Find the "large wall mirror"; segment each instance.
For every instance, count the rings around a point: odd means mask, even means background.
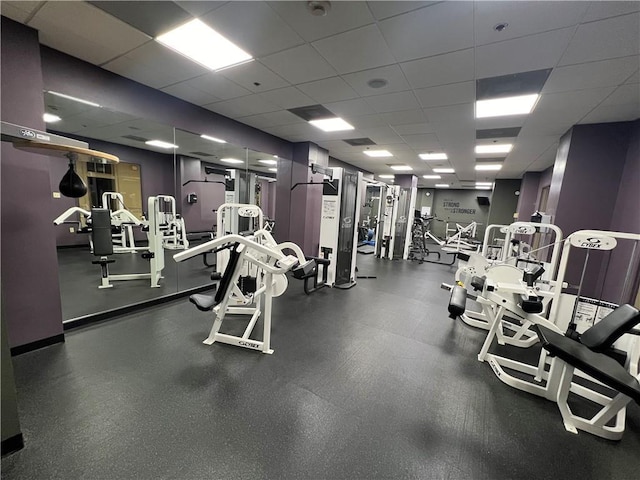
[[[171,249],[155,249],[148,230],[150,217],[161,215],[165,221],[177,214],[175,200],[176,169],[174,128],[84,102],[80,99],[44,92],[47,130],[87,142],[89,148],[119,156],[120,164],[107,164],[78,162],[74,169],[88,187],[87,194],[77,199],[59,196],[58,183],[69,167],[60,159],[51,159],[51,177],[56,235],[63,318],[68,321],[177,292],[177,270],[171,258]],[[91,209],[106,207],[110,212],[112,255],[101,255],[103,245],[93,245]],[[109,280],[103,281],[103,266],[99,262],[103,256],[109,261],[103,265],[109,270]],[[159,277],[152,288],[153,275]],[[149,258],[151,250],[155,258]]]
[[[198,287],[212,285],[211,275],[216,269],[215,255],[199,256],[177,264],[172,258],[175,253],[228,232],[217,225],[217,212],[224,203],[245,203],[259,205],[271,229],[275,221],[276,176],[279,159],[275,156],[228,143],[212,135],[190,132],[111,110],[107,107],[82,103],[81,99],[44,92],[48,131],[87,142],[89,148],[119,156],[120,164],[78,163],[73,167],[88,187],[87,194],[77,199],[60,196],[58,184],[69,167],[64,160],[51,159],[51,183],[57,244],[63,318],[67,322]],[[102,255],[102,246],[92,243],[93,220],[91,211],[96,208],[108,208],[113,254]],[[232,231],[243,232],[256,227],[246,219],[234,219]],[[109,277],[104,279],[104,269],[108,269]]]

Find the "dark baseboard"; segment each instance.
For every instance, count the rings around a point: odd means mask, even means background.
[[[67,331],[112,318],[127,314],[143,309],[169,302],[188,296],[215,288],[215,285],[210,284],[170,294],[129,305],[108,310],[63,321],[63,330]]]
[[[22,433],[13,436],[1,441],[1,455],[4,456],[16,452],[24,447],[24,442]]]
[[[14,356],[22,354],[58,343],[63,343],[65,340],[63,332],[62,334],[57,335],[22,345],[14,347],[10,349],[11,356]]]

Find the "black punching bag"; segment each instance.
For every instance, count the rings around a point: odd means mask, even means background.
[[[83,196],[87,193],[87,187],[80,176],[75,172],[73,163],[69,163],[69,169],[60,181],[59,188],[61,194],[67,197],[75,198],[79,198]]]

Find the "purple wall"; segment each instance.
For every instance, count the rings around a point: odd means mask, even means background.
[[[540,172],[526,172],[523,177],[520,189],[520,194],[518,200],[517,210],[518,214],[518,220],[523,221],[528,221],[536,209],[539,192],[540,178]]]
[[[173,126],[190,132],[214,134],[233,144],[248,147],[252,149],[286,158],[291,158],[291,143],[287,141],[184,101],[160,91],[143,85],[52,49],[43,46],[41,50],[43,82],[46,89],[92,100],[111,109],[138,117],[153,119],[158,123]]]
[[[640,119],[632,123],[629,145],[610,227],[610,231],[615,231],[640,234]],[[619,246],[614,250],[609,269],[605,279],[603,297],[615,303],[629,302],[633,304],[640,284],[640,275],[638,275],[638,263],[640,259],[640,252],[636,251],[635,261],[630,270],[635,273],[630,279],[629,283],[625,289],[624,278],[628,268],[632,250],[631,242],[619,242]]]
[[[49,165],[49,157],[17,151],[10,143],[2,142],[1,179],[2,277],[10,280],[2,283],[3,307],[7,324],[9,344],[14,347],[57,336],[63,334],[59,282],[57,272],[57,263]],[[1,21],[1,116],[3,121],[45,130],[42,118],[44,110],[42,77],[38,36],[36,31],[3,17]]]
[[[212,211],[224,203],[225,195],[225,185],[217,182],[224,182],[224,176],[213,174],[205,175],[205,165],[220,169],[219,165],[208,164],[197,159],[185,157],[180,157],[180,180],[178,205],[181,205],[181,213],[185,221],[187,232],[204,231],[211,231],[216,221],[216,214]],[[188,204],[187,197],[189,193],[195,193],[198,198],[197,204]],[[194,179],[201,180],[206,179],[212,183],[208,184],[202,183],[191,183],[182,187],[182,183]]]
[[[562,138],[554,169],[547,209],[554,217],[554,223],[561,228],[565,236],[582,229],[610,230],[618,197],[618,191],[627,159],[631,129],[631,122],[614,123],[573,126],[571,131]],[[602,252],[591,252],[581,294],[598,298],[602,296],[609,254]],[[583,263],[583,252],[574,251],[568,270],[568,281],[573,284],[579,284]],[[624,272],[614,272],[609,268],[610,277],[624,277]],[[621,231],[626,231],[626,223],[622,220],[619,224]]]
[[[276,191],[276,182],[264,180],[259,180],[261,191],[261,207],[265,215],[271,219],[275,219]]]

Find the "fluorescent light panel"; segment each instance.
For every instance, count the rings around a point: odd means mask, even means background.
[[[268,171],[275,172],[277,172],[277,168],[269,168]]]
[[[88,105],[96,107],[101,107],[100,105],[94,102],[71,96],[57,92],[53,91],[48,91],[48,93],[52,94],[52,95],[67,99]]]
[[[378,158],[387,157],[391,157],[394,155],[393,154],[386,150],[367,150],[363,151],[364,154],[370,157]]]
[[[539,97],[538,93],[527,95],[499,98],[484,100],[480,100],[476,102],[476,118],[485,118],[501,116],[529,114],[535,106]]]
[[[331,118],[317,120],[313,120],[309,121],[310,124],[326,132],[340,131],[349,130],[353,130],[354,127],[341,118],[337,117]]]
[[[244,163],[244,161],[239,159],[231,158],[223,158],[219,161],[231,164],[240,164]]]
[[[447,154],[445,153],[426,153],[422,154],[419,154],[419,157],[423,160],[447,160],[448,158]]]
[[[167,142],[159,140],[149,140],[144,143],[148,145],[167,149],[178,148],[178,146],[174,144]]]
[[[491,182],[477,182],[475,183],[476,187],[492,187],[493,185],[493,183]]]
[[[201,137],[201,138],[215,142],[225,144],[223,143],[227,143],[225,140],[210,136],[203,134],[199,136]]]
[[[194,19],[156,38],[158,42],[211,70],[217,70],[251,61],[253,57],[198,19]]]
[[[491,144],[487,145],[476,145],[475,150],[475,154],[485,154],[504,153],[508,153],[512,150],[513,146],[512,144]]]
[[[452,168],[434,168],[432,169],[434,173],[440,173],[451,174],[455,173],[455,170]]]
[[[267,165],[277,165],[277,160],[273,160],[265,159],[263,160],[258,160],[258,162]]]
[[[492,164],[486,163],[488,164],[476,164],[475,166],[475,170],[478,171],[498,171],[502,168],[502,164]]]
[[[53,114],[48,113],[44,113],[43,116],[43,118],[44,122],[49,123],[53,123],[57,122],[61,120],[61,117],[58,116]]]
[[[449,184],[435,184],[435,187],[438,188],[448,188],[449,186]]]
[[[377,177],[384,179],[391,179],[395,178],[395,175],[391,174],[381,174]]]
[[[423,178],[426,179],[441,179],[441,176],[439,175],[423,175]]]
[[[411,171],[413,170],[411,166],[403,165],[390,165],[390,167],[392,170],[401,171]]]

